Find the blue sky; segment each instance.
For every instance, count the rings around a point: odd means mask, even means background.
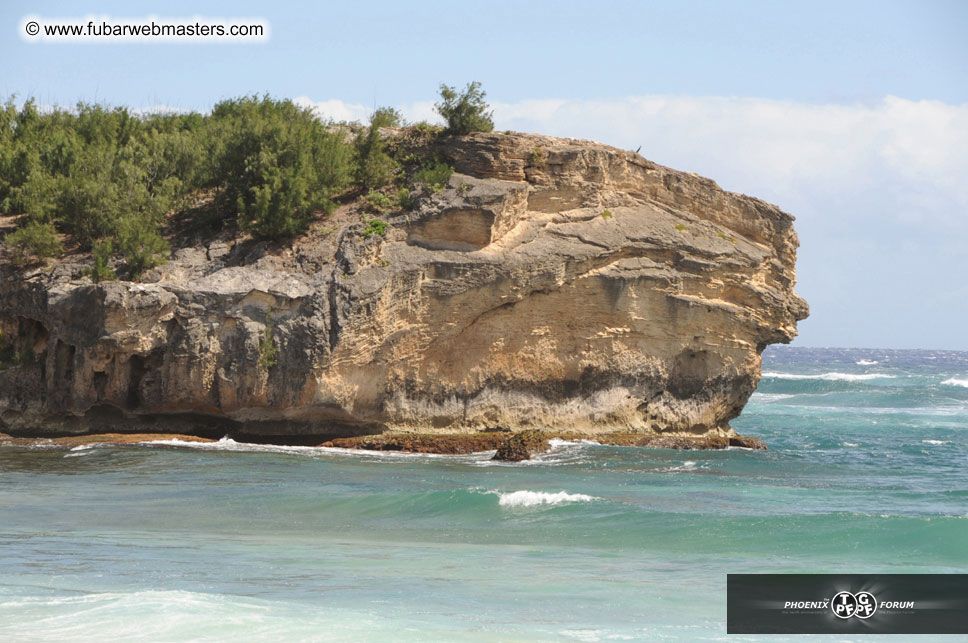
[[[495,110],[496,127],[591,139],[634,150],[657,162],[709,176],[725,188],[765,198],[797,216],[801,241],[798,291],[811,303],[812,317],[803,323],[797,345],[968,349],[968,78],[968,2],[947,2],[433,2],[257,3],[244,0],[230,3],[178,2],[7,2],[0,9],[0,59],[4,60],[0,95],[35,96],[41,103],[71,105],[78,100],[205,110],[222,98],[260,92],[297,99],[334,118],[364,118],[373,106],[395,105],[411,118],[432,118],[437,85],[481,81]],[[260,18],[271,26],[269,41],[259,44],[128,44],[27,42],[20,33],[24,16],[78,19],[89,14],[114,18],[175,17]]]

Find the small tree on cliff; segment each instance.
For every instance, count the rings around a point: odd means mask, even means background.
[[[369,127],[359,134],[355,142],[356,162],[355,174],[357,183],[365,190],[379,188],[391,182],[399,167],[392,157],[386,152],[386,145],[379,133],[380,127],[399,127],[402,121],[400,114],[393,108],[384,107],[376,110],[371,117]]]
[[[7,235],[5,239],[6,244],[13,250],[13,263],[17,265],[24,265],[30,262],[31,258],[44,261],[61,253],[63,249],[55,228],[52,224],[32,221],[26,225]]]
[[[488,105],[484,100],[486,93],[480,89],[482,84],[476,81],[467,84],[463,92],[458,93],[455,88],[440,84],[440,94],[442,101],[435,104],[435,109],[447,122],[446,134],[465,134],[473,132],[491,132],[494,127],[492,116],[493,112],[487,110]]]

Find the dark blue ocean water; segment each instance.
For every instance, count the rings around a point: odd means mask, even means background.
[[[85,447],[74,450],[9,448],[0,450],[0,641],[440,640],[445,641],[568,640],[580,641],[725,639],[725,579],[729,572],[967,572],[968,561],[968,354],[948,352],[777,348],[767,351],[760,388],[734,426],[740,433],[763,438],[771,450],[688,452],[563,443],[532,462],[517,465],[490,462],[490,455],[428,456],[218,443],[201,446],[173,443],[123,447]]]

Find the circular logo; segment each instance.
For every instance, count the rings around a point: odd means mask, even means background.
[[[856,606],[855,616],[862,619],[866,619],[873,615],[877,608],[876,598],[870,592],[859,592],[854,595]]]
[[[830,605],[835,616],[842,619],[848,619],[852,617],[856,617],[862,619],[866,619],[872,616],[875,612],[877,608],[876,598],[871,593],[864,591],[853,594],[851,592],[843,591],[836,594],[833,598]]]
[[[846,619],[851,618],[855,614],[857,607],[857,601],[853,594],[849,592],[843,591],[835,595],[831,603],[831,608],[835,616],[842,619]]]

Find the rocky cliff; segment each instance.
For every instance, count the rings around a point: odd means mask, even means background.
[[[411,210],[390,216],[383,236],[355,218],[282,247],[226,238],[184,248],[138,283],[115,281],[92,284],[77,261],[23,273],[4,266],[0,288],[0,330],[19,345],[17,362],[0,371],[0,430],[24,435],[154,431],[262,436],[351,436],[385,432],[462,433],[491,429],[546,428],[588,435],[612,431],[675,436],[726,436],[760,378],[760,355],[766,344],[791,341],[808,306],[793,292],[797,243],[792,216],[758,199],[726,192],[708,179],[658,166],[635,154],[590,142],[530,135],[490,133],[442,139],[433,150],[457,170],[444,190],[420,194]]]

